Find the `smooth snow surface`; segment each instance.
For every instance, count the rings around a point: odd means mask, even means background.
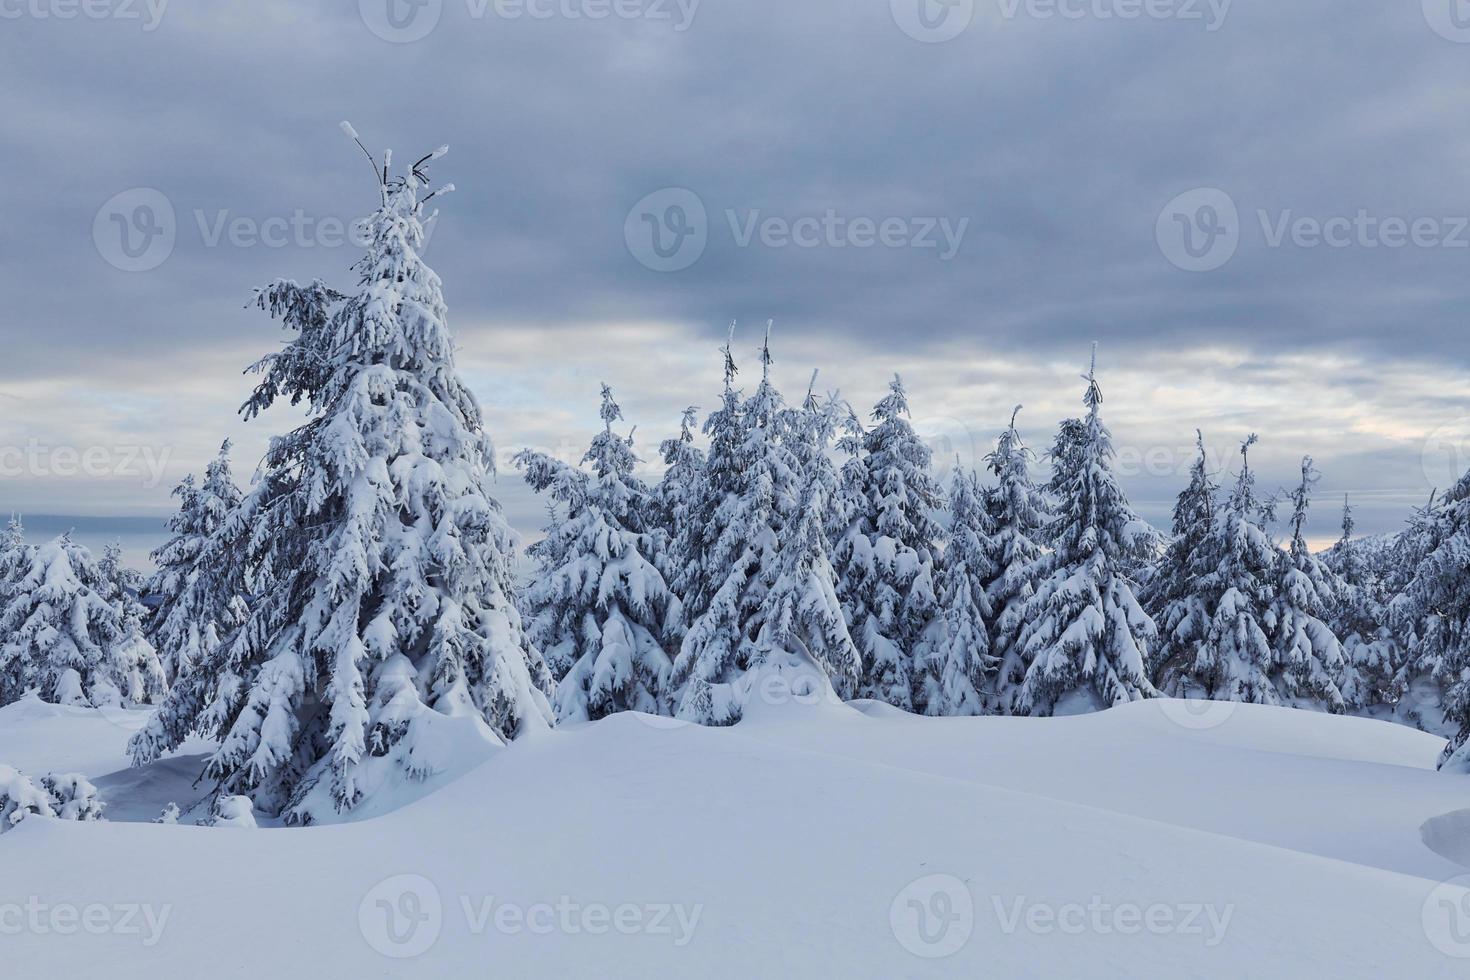
[[[382,817],[334,826],[242,832],[218,828],[30,819],[0,838],[0,918],[6,962],[18,975],[138,977],[212,976],[815,977],[1466,977],[1470,953],[1470,880],[1447,839],[1467,833],[1465,781],[1432,771],[1440,739],[1384,723],[1265,707],[1142,702],[1092,716],[1041,719],[927,719],[826,698],[817,704],[764,705],[735,728],[711,729],[629,714],[521,739],[445,788]],[[28,771],[81,770],[103,789],[110,816],[126,807],[130,784],[99,766],[110,736],[118,767],[127,733],[82,711],[24,703],[0,711],[0,760]],[[60,935],[48,915],[95,904],[110,928]],[[141,906],[123,929],[120,909]]]

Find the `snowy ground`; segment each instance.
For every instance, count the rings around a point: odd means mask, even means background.
[[[247,830],[123,823],[152,816],[169,798],[187,804],[198,760],[167,760],[142,772],[118,772],[123,742],[142,717],[24,703],[0,710],[0,760],[31,772],[79,769],[100,786],[116,822],[86,825],[33,818],[0,838],[0,947],[14,976],[506,976],[851,977],[948,976],[1466,977],[1470,959],[1470,783],[1432,771],[1440,739],[1387,723],[1265,708],[1153,702],[1096,715],[1051,719],[919,719],[876,705],[789,705],[755,711],[737,728],[715,731],[631,714],[522,741],[407,807],[369,820],[323,828]]]

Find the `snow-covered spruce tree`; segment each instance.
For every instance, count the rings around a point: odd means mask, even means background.
[[[855,694],[861,673],[861,658],[849,632],[837,589],[836,574],[831,564],[828,522],[833,503],[840,496],[840,477],[827,452],[846,407],[833,392],[823,402],[814,395],[816,372],[801,408],[787,412],[782,431],[789,444],[800,489],[795,508],[783,524],[775,557],[777,576],[765,599],[755,655],[747,669],[820,670],[838,698],[849,699]]]
[[[1197,457],[1191,466],[1189,483],[1179,495],[1173,512],[1172,537],[1148,586],[1141,595],[1144,607],[1158,627],[1159,640],[1155,649],[1151,673],[1155,677],[1180,669],[1183,665],[1201,663],[1208,659],[1200,649],[1209,639],[1211,619],[1219,598],[1218,578],[1214,574],[1218,558],[1212,547],[1216,542],[1215,529],[1218,487],[1210,473],[1202,433],[1197,431]]]
[[[591,466],[590,475],[543,454],[526,451],[514,457],[528,484],[566,508],[566,516],[555,525],[549,538],[529,548],[531,555],[545,559],[525,599],[531,617],[526,630],[560,677],[554,700],[558,721],[592,721],[626,709],[660,714],[663,686],[671,665],[668,653],[683,612],[658,568],[658,540],[650,530],[651,500],[649,490],[632,474],[638,462],[630,440],[614,432],[612,426],[623,417],[609,387],[603,385],[600,415],[605,429],[595,437],[582,462]]]
[[[856,676],[856,658],[839,613],[835,577],[826,556],[824,485],[834,477],[802,464],[818,452],[810,443],[828,423],[790,411],[770,380],[769,336],[762,352],[763,378],[752,397],[732,407],[733,363],[727,358],[725,407],[713,417],[712,446],[702,484],[706,493],[730,477],[731,488],[713,514],[714,542],[705,556],[706,570],[725,569],[704,611],[693,619],[670,675],[670,701],[678,718],[722,726],[739,720],[761,674],[798,668],[824,671],[840,696],[850,696]]]
[[[17,700],[30,688],[37,688],[44,699],[63,704],[102,706],[134,706],[146,702],[162,692],[166,684],[154,650],[137,633],[125,607],[111,599],[116,586],[86,549],[64,535],[30,551],[30,566],[17,578],[0,622],[0,705]]]
[[[664,440],[660,445],[660,456],[665,466],[664,474],[652,492],[658,524],[672,541],[691,512],[704,466],[705,455],[695,444],[698,408],[691,406],[682,413],[680,434],[676,437]]]
[[[1110,433],[1100,418],[1102,394],[1096,378],[1095,348],[1084,400],[1088,412],[1065,452],[1055,457],[1057,508],[1049,529],[1054,549],[1045,560],[1045,575],[1028,605],[1020,642],[1028,667],[1013,708],[1020,715],[1068,713],[1112,706],[1156,694],[1147,676],[1148,649],[1155,636],[1155,626],[1135,598],[1133,586],[1124,572],[1125,564],[1153,541],[1153,532],[1134,514],[1112,471],[1113,451]]]
[[[154,647],[147,638],[144,624],[150,612],[142,601],[144,578],[140,572],[123,564],[121,542],[114,541],[106,546],[98,567],[106,584],[106,597],[118,611],[121,637],[118,643],[118,655],[123,663],[138,665],[131,673],[134,686],[132,690],[123,692],[124,700],[132,704],[156,702],[168,688],[167,673]]]
[[[1344,666],[1337,683],[1349,711],[1362,712],[1394,704],[1400,697],[1394,681],[1402,662],[1401,648],[1385,624],[1386,602],[1381,583],[1367,566],[1353,537],[1355,526],[1351,505],[1345,495],[1342,516],[1342,535],[1323,561],[1336,575],[1339,581],[1330,624],[1343,646]]]
[[[722,348],[724,383],[720,406],[707,417],[702,430],[709,439],[708,451],[692,482],[684,489],[684,517],[674,528],[669,559],[673,576],[670,583],[683,605],[688,622],[692,623],[707,610],[728,569],[720,567],[714,553],[721,536],[721,529],[716,520],[717,514],[739,491],[741,484],[742,449],[744,434],[740,392],[734,386],[737,370],[732,348],[735,326],[732,322],[728,339]]]
[[[712,590],[701,611],[694,614],[671,671],[668,695],[674,714],[683,719],[711,725],[732,724],[740,719],[745,692],[740,683],[755,654],[754,641],[762,626],[763,603],[778,573],[779,532],[795,505],[798,482],[797,464],[783,431],[788,419],[785,403],[769,379],[769,340],[762,351],[763,379],[753,395],[741,404],[733,391],[734,363],[726,344],[726,387],[721,409],[713,413],[706,427],[712,441],[701,486],[700,509],[707,509],[719,497],[704,529],[693,538],[702,544],[683,552],[699,563],[691,596],[701,602],[701,591]]]
[[[1008,711],[1027,668],[1018,639],[1025,622],[1025,608],[1034,593],[1045,549],[1041,543],[1048,521],[1048,506],[1044,493],[1032,484],[1031,467],[1036,455],[1023,443],[1015,422],[1021,408],[1018,404],[1013,411],[1009,427],[999,436],[995,450],[985,458],[996,483],[985,498],[993,529],[987,546],[994,575],[986,584],[987,599],[993,616],[991,623],[992,654],[999,659],[992,691],[987,697],[987,711],[992,713]]]
[[[1338,582],[1335,575],[1312,553],[1305,540],[1304,529],[1312,488],[1319,478],[1309,455],[1302,460],[1300,483],[1288,496],[1294,507],[1290,523],[1292,534],[1287,551],[1279,555],[1274,613],[1274,652],[1278,671],[1278,687],[1287,702],[1342,713],[1346,705],[1336,682],[1345,668],[1341,643],[1326,621],[1338,596]]]
[[[1424,529],[1425,544],[1432,544],[1418,563],[1402,595],[1395,602],[1394,614],[1400,623],[1417,629],[1420,648],[1416,653],[1413,670],[1428,672],[1438,680],[1444,692],[1443,702],[1446,719],[1458,728],[1439,760],[1441,770],[1470,774],[1470,471],[1440,499],[1432,530]]]
[[[30,566],[32,549],[25,542],[23,522],[18,515],[11,515],[4,532],[0,532],[0,614],[3,614],[4,607],[13,593],[15,584]]]
[[[229,460],[230,442],[226,439],[215,459],[208,465],[202,487],[197,485],[191,473],[173,492],[179,500],[179,511],[168,521],[172,537],[151,555],[157,570],[147,581],[144,591],[160,600],[147,623],[148,637],[158,652],[171,684],[190,672],[195,664],[212,657],[220,642],[244,621],[245,610],[244,598],[227,587],[221,568],[214,560],[203,560],[207,544],[241,500],[241,493],[232,477]]]
[[[1275,673],[1269,633],[1275,623],[1272,608],[1278,551],[1261,524],[1270,510],[1256,495],[1255,476],[1249,464],[1249,451],[1258,439],[1253,433],[1241,444],[1241,467],[1230,494],[1218,511],[1209,537],[1197,552],[1199,573],[1194,592],[1202,600],[1209,623],[1202,641],[1191,649],[1182,645],[1158,665],[1158,687],[1170,697],[1280,704],[1273,677]]]
[[[685,564],[680,549],[685,541],[699,501],[700,486],[705,466],[705,453],[694,445],[697,428],[697,408],[691,406],[683,412],[679,437],[664,440],[660,445],[660,455],[665,467],[664,474],[652,491],[653,533],[658,541],[657,558],[660,573],[671,587],[675,587],[685,573]],[[671,639],[680,643],[687,626],[687,611],[681,602],[680,620],[672,625]]]
[[[303,824],[358,805],[366,795],[436,771],[446,739],[432,734],[448,717],[469,718],[487,744],[551,724],[549,673],[522,633],[508,560],[514,538],[489,490],[493,454],[477,402],[456,373],[440,278],[422,261],[424,203],[453,185],[419,198],[428,181],[422,169],[442,149],[415,162],[402,177],[380,180],[380,206],[366,224],[368,241],[353,296],[281,280],[261,292],[259,304],[298,335],[255,367],[264,375],[242,412],[249,420],[282,398],[308,405],[308,422],[270,445],[259,480],[219,532],[248,557],[252,599],[247,619],[209,663],[195,668],[228,678],[196,712],[170,726],[170,740],[191,727],[222,740],[205,768],[219,795],[248,795],[260,811]],[[135,761],[146,761],[159,745],[134,743]]]
[[[168,697],[128,744],[135,765],[145,764],[182,744],[192,733],[216,740],[240,711],[247,676],[257,670],[262,646],[272,623],[263,617],[253,622],[254,638],[243,636],[246,610],[241,610],[240,630],[226,638],[171,687]],[[269,368],[253,399],[270,399],[285,393],[294,405],[325,389],[331,377],[334,315],[347,297],[319,280],[304,287],[284,280],[259,293],[256,304],[297,334],[294,341],[254,369]],[[281,475],[272,491],[263,483],[229,512],[212,536],[205,540],[195,565],[210,572],[196,582],[204,597],[201,607],[229,601],[229,597],[255,595],[259,582],[273,576],[274,542],[269,525],[258,519],[272,497],[291,492],[292,481]],[[236,642],[241,642],[243,660],[236,660]]]
[[[1378,572],[1386,600],[1385,619],[1402,650],[1400,664],[1392,683],[1396,718],[1425,730],[1453,733],[1454,724],[1446,715],[1443,702],[1444,644],[1440,642],[1441,616],[1409,589],[1425,561],[1438,550],[1449,527],[1445,509],[1449,495],[1441,496],[1437,489],[1431,492],[1424,506],[1414,508],[1407,526],[1396,538],[1384,560],[1387,566]]]
[[[933,564],[944,532],[931,515],[944,505],[943,490],[930,474],[931,452],[911,428],[906,390],[897,375],[871,414],[875,424],[863,434],[862,451],[847,470],[853,511],[844,534],[835,544],[834,563],[851,633],[864,660],[860,696],[876,699],[912,711],[915,695],[914,658],[921,637],[937,610]]]
[[[949,497],[950,517],[949,540],[937,572],[939,609],[919,643],[915,661],[916,682],[915,709],[930,715],[964,716],[984,713],[988,692],[993,690],[998,659],[992,653],[988,625],[993,615],[984,584],[997,576],[992,556],[992,526],[977,475],[962,469],[958,460]]]
[[[21,581],[32,566],[35,548],[25,542],[23,524],[18,515],[12,515],[0,540],[0,623],[3,623],[11,601],[14,597]],[[16,656],[7,656],[4,651],[4,642],[0,639],[0,707],[16,700],[27,690],[30,661]]]

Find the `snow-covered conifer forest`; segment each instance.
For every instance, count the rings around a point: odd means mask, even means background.
[[[120,115],[56,166],[58,187],[90,167],[135,168],[134,187],[96,213],[91,242],[118,278],[104,294],[126,344],[68,334],[72,296],[101,288],[71,264],[9,290],[28,322],[0,376],[0,976],[457,977],[1466,977],[1470,968],[1470,396],[1443,328],[1408,325],[1422,306],[1453,307],[1450,285],[1355,271],[1359,293],[1291,261],[1312,194],[1227,176],[1259,154],[1290,175],[1312,157],[1312,191],[1455,93],[1425,71],[1413,114],[1398,90],[1292,118],[1321,87],[1269,68],[1264,41],[1218,77],[1056,37],[1044,5],[880,0],[875,17],[908,46],[890,62],[834,11],[776,10],[803,42],[766,48],[697,1],[489,5],[362,0],[356,12],[377,53],[340,60],[318,12],[264,0],[252,16],[286,17],[294,73],[250,43],[275,92],[270,125],[211,149],[199,118],[161,95],[147,127],[202,132],[104,160],[144,115]],[[38,411],[97,442],[125,432],[181,452],[149,459],[147,548],[94,528],[123,514],[119,477],[34,472],[60,449],[28,434]],[[443,18],[464,28],[620,28],[619,45],[560,61],[531,39],[515,74],[419,43]],[[112,106],[107,86],[49,76],[46,95],[11,99],[17,172],[38,180],[77,85]],[[213,100],[258,84],[237,43],[179,12],[192,81]],[[699,74],[648,36],[657,8],[749,55],[739,82]],[[409,121],[415,152],[380,150],[368,128],[310,118],[334,157],[294,140],[326,91],[344,98],[358,122]],[[1430,494],[1365,481],[1396,464],[1385,444],[1450,445]],[[1128,201],[1143,183],[1170,187],[1143,224],[1162,267],[1130,279]],[[1006,112],[973,113],[967,32],[1009,31],[984,73]],[[591,256],[618,231],[648,302],[631,306]],[[1362,309],[1402,330],[1423,378],[1358,335]],[[1061,26],[1190,19],[1062,1]],[[923,271],[981,240],[986,269],[977,290]],[[0,30],[66,20],[58,0],[0,3]],[[1135,468],[1151,430],[1188,445],[1145,482]],[[605,221],[598,195],[652,172],[653,193]],[[930,130],[991,128],[999,150],[954,152]],[[1200,147],[1145,126],[1154,102],[1178,108]],[[1395,215],[1450,177],[1415,170],[1396,183]],[[7,190],[13,229],[42,224],[52,187],[20,200]],[[1093,211],[1041,174],[1085,162]],[[113,86],[176,76],[141,46]],[[1470,28],[1425,0],[1425,20],[1444,43],[1470,43]],[[986,214],[956,222],[938,203],[968,180]],[[724,182],[677,176],[706,152],[724,160]],[[235,180],[261,196],[215,210],[209,197]],[[1341,322],[1341,336],[1300,339],[1296,319]],[[1325,218],[1317,239],[1363,234],[1365,222]],[[29,245],[17,237],[1,260],[36,277]],[[472,131],[472,150],[435,146],[442,126]],[[345,198],[358,215],[335,244],[326,229]],[[628,149],[661,118],[681,139]],[[1165,306],[1165,331],[1113,327]],[[154,190],[147,175],[179,161],[189,177]],[[1381,390],[1414,394],[1400,413],[1383,413]],[[1201,3],[1202,14],[1223,30],[1230,3]],[[1038,29],[1062,48],[1031,64]],[[1302,146],[1246,138],[1278,126]],[[138,4],[160,31],[169,0]],[[1321,129],[1355,137],[1321,156]],[[1161,274],[1195,283],[1186,306]],[[848,261],[847,295],[823,271]],[[618,120],[600,137],[588,104]],[[730,283],[750,278],[759,314]],[[931,316],[952,331],[927,349]],[[1230,333],[1259,316],[1251,344]]]

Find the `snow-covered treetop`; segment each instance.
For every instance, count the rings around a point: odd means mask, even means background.
[[[1312,456],[1303,456],[1301,467],[1301,480],[1297,487],[1290,492],[1289,498],[1293,506],[1293,512],[1290,524],[1292,534],[1289,550],[1292,558],[1299,563],[1312,555],[1303,533],[1310,504],[1311,489],[1320,479],[1320,475],[1315,469]]]
[[[875,532],[925,553],[936,542],[943,540],[944,532],[931,515],[944,504],[944,492],[931,474],[932,451],[912,429],[907,393],[901,378],[896,374],[889,386],[889,393],[876,404],[872,412],[874,426],[865,433],[866,465],[869,476],[866,491],[876,511]]]
[[[1061,502],[1049,529],[1061,565],[1081,562],[1094,555],[1104,555],[1110,560],[1130,559],[1153,545],[1156,537],[1151,527],[1134,513],[1112,470],[1114,455],[1111,433],[1101,419],[1103,395],[1096,373],[1096,344],[1088,373],[1082,377],[1088,383],[1083,400],[1087,414],[1070,429],[1065,422],[1053,455],[1055,470],[1052,485]]]

